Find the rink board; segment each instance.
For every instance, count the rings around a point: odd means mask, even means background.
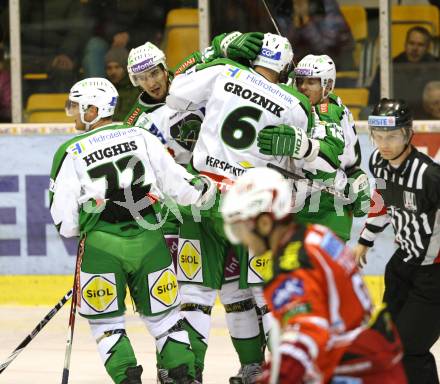
[[[41,305],[50,305],[58,301],[71,286],[76,250],[76,240],[60,239],[52,223],[48,207],[48,196],[49,174],[53,155],[59,146],[73,135],[73,126],[64,124],[42,124],[0,125],[0,194],[0,304]],[[382,274],[386,263],[394,250],[392,230],[388,229],[381,237],[380,244],[369,252],[369,261],[364,271],[371,294],[376,303],[380,300],[383,290]],[[414,142],[419,149],[440,161],[440,133],[436,132],[439,122],[417,122],[418,129],[422,131],[415,135]],[[374,148],[365,129],[365,123],[360,122],[360,141],[363,158],[363,168],[368,170],[368,157]],[[351,243],[355,242],[364,222],[363,218],[354,221]]]

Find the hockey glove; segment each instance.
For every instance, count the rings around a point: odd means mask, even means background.
[[[251,32],[242,34],[238,32],[233,32],[224,38],[221,43],[221,49],[224,56],[232,60],[237,60],[241,59],[254,60],[260,51],[263,43],[264,34],[260,32]]]
[[[261,153],[268,155],[276,156],[278,155],[283,156],[285,155],[293,157],[296,159],[302,159],[310,151],[311,143],[307,136],[306,132],[299,128],[289,126],[281,123],[280,125],[267,127],[260,131],[258,135],[257,144]]]
[[[195,206],[200,209],[204,209],[205,210],[211,208],[214,204],[216,199],[217,191],[217,186],[215,182],[210,178],[203,175],[199,175],[191,180],[191,184],[198,190],[202,192],[199,198],[195,203]]]
[[[345,193],[349,198],[354,200],[351,206],[352,207],[353,215],[356,217],[361,217],[368,213],[370,206],[370,187],[368,178],[364,171],[360,168],[356,168],[356,169],[348,174],[348,182],[346,188]]]
[[[277,383],[282,384],[297,384],[303,383],[303,377],[305,373],[305,368],[300,362],[293,358],[287,355],[283,354],[281,356],[281,361]],[[264,364],[262,376],[258,379],[257,384],[270,384],[271,368],[271,362]]]

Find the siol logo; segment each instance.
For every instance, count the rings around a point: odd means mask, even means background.
[[[260,52],[260,55],[277,61],[281,59],[281,51],[275,52],[267,48],[262,48]]]
[[[97,312],[102,312],[106,310],[113,302],[117,298],[116,291],[116,285],[112,282],[102,276],[95,275],[83,286],[82,291],[82,297],[87,304],[93,309]]]
[[[195,277],[200,270],[202,265],[202,262],[200,253],[198,250],[190,240],[185,240],[185,241],[179,253],[178,258],[178,263],[180,268],[186,277],[191,280]]]
[[[167,268],[160,275],[153,285],[151,289],[151,296],[164,305],[169,307],[175,303],[178,293],[177,278],[175,274],[171,269]]]
[[[267,252],[261,255],[252,257],[249,262],[250,269],[258,276],[262,279],[266,279],[271,274],[272,268],[272,261],[271,257],[270,252]]]

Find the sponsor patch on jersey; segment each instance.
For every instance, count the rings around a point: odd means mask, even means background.
[[[181,239],[183,240],[179,249],[178,256],[178,263],[179,269],[184,275],[188,280],[193,281],[198,274],[202,267],[202,260],[200,250],[200,242],[197,240]]]
[[[174,73],[175,77],[176,76],[184,72],[185,72],[185,70],[192,66],[196,64],[196,59],[193,57],[191,57],[188,59],[180,65]]]
[[[91,315],[91,314],[106,313],[118,310],[116,283],[115,274],[112,273],[96,275],[81,272],[81,295],[83,303],[87,304],[90,310],[81,305],[81,313]]]
[[[217,168],[222,170],[225,172],[229,173],[234,176],[238,176],[242,175],[245,171],[245,169],[238,168],[231,164],[226,161],[207,155],[205,161],[205,165],[213,168]],[[236,163],[239,164],[241,167],[241,163]],[[246,168],[244,167],[242,166],[242,168]]]
[[[257,256],[253,256],[249,261],[249,266],[252,271],[261,279],[265,280],[269,278],[271,274],[272,268],[272,263],[271,252],[265,252],[264,254]]]
[[[282,319],[283,323],[288,323],[291,318],[301,314],[311,313],[311,304],[307,302],[303,303],[297,303],[287,311],[283,314]]]
[[[139,135],[137,128],[131,127],[133,128],[113,130],[112,131],[108,130],[103,130],[102,132],[98,132],[90,136],[86,139],[88,144],[92,145],[104,143],[104,142],[113,140],[125,137],[126,138]]]
[[[237,163],[242,167],[246,169],[249,169],[254,168],[254,164],[253,166],[250,162],[246,161],[241,161]]]
[[[299,255],[299,251],[301,247],[301,241],[296,241],[289,244],[285,249],[284,253],[281,255],[279,263],[280,268],[287,271],[291,271],[300,268]]]
[[[69,146],[67,150],[69,150],[67,151],[75,156],[77,156],[86,150],[85,146],[82,142],[78,142]]]
[[[170,307],[174,304],[176,300],[178,295],[178,291],[177,278],[174,272],[171,268],[167,268],[161,272],[151,287],[150,290],[151,297],[158,301],[166,307]]]
[[[142,110],[138,107],[136,107],[136,108],[128,118],[126,123],[129,125],[133,125],[135,120],[141,111]]]
[[[396,125],[395,116],[376,116],[372,115],[368,117],[368,126],[385,127],[395,127]]]
[[[320,104],[319,108],[321,113],[328,113],[328,104],[326,103],[322,104]]]
[[[225,72],[226,76],[238,79],[240,76],[242,72],[243,71],[239,68],[231,66],[227,66],[227,68]]]
[[[238,259],[236,255],[233,250],[234,249],[229,249],[226,259],[225,264],[224,273],[224,277],[226,281],[238,278],[240,273],[240,267]]]
[[[403,195],[404,207],[410,211],[417,211],[417,206],[415,193],[407,191],[404,191]]]
[[[345,244],[337,237],[332,232],[328,231],[324,236],[321,243],[321,248],[325,251],[334,259],[338,258],[341,254],[345,247]]]
[[[272,295],[272,302],[275,309],[279,309],[296,298],[304,295],[304,284],[302,279],[296,278],[291,277],[284,280],[274,291]]]

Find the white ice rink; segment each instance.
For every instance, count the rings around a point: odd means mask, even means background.
[[[0,376],[0,384],[52,384],[61,382],[67,331],[69,302],[46,326]],[[98,354],[95,343],[90,334],[87,323],[82,317],[77,317],[73,346],[69,384],[111,384]],[[239,364],[227,332],[222,308],[215,307],[213,314],[213,325],[210,338],[210,346],[207,353],[204,377],[204,384],[223,384],[228,383],[228,378],[238,370]],[[0,362],[4,361],[7,357],[46,314],[51,309],[47,307],[12,307],[0,306]],[[138,361],[144,367],[143,383],[155,383],[155,351],[153,339],[149,336],[142,322],[128,309],[127,322],[127,331],[137,355]],[[434,348],[438,366],[440,366],[440,342]]]

